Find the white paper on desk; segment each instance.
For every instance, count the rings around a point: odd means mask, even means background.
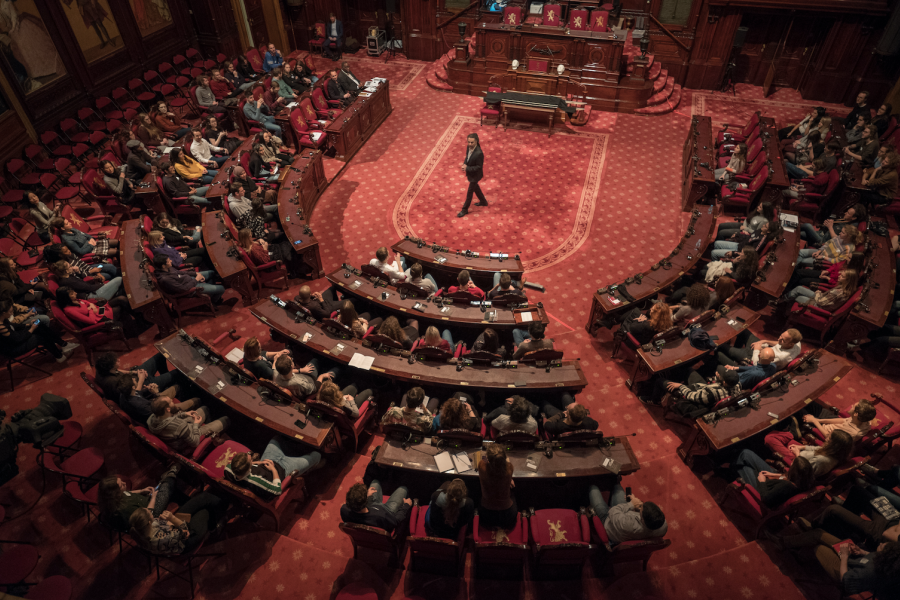
[[[377,91],[377,87],[367,87],[366,86],[365,91],[372,93],[376,92]]]
[[[314,131],[310,133],[310,134],[313,140],[314,141],[318,141],[318,140],[323,134],[323,132],[315,131]]]
[[[434,456],[434,459],[439,472],[444,473],[454,471],[455,469],[453,460],[449,452],[445,451]]]
[[[472,470],[471,460],[466,452],[460,452],[452,456],[452,460],[455,467],[458,473],[463,473]]]
[[[296,102],[292,102],[288,104],[287,103],[287,108],[293,108],[298,106],[300,105]]]
[[[374,362],[375,356],[366,356],[359,353],[355,353],[349,362],[349,365],[355,367],[365,370],[369,370]]]
[[[244,358],[244,351],[240,348],[236,347],[229,352],[225,357],[228,360],[234,363],[237,363]]]
[[[797,215],[791,215],[782,213],[779,216],[782,226],[785,230],[789,232],[793,232],[799,224],[799,220]]]
[[[522,317],[522,322],[530,322],[534,319],[533,318],[531,311],[527,312],[520,313],[521,319]]]

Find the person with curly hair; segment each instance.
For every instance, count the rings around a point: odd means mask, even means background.
[[[432,494],[430,503],[426,511],[425,520],[425,526],[426,532],[429,536],[455,540],[461,528],[470,524],[474,518],[475,508],[473,500],[467,496],[467,488],[462,479],[456,478],[449,482],[445,482]]]

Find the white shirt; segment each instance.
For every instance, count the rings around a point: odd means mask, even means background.
[[[336,21],[330,23],[330,36],[328,37],[337,37],[337,34]]]
[[[410,270],[405,270],[406,281],[412,284],[425,289],[431,292],[435,292],[436,288],[435,284],[430,280],[424,277],[421,277],[416,280],[413,279],[411,275]]]
[[[784,369],[790,362],[800,354],[801,350],[801,345],[799,342],[789,349],[785,350],[782,349],[780,343],[773,346],[769,346],[774,352],[775,356],[774,363],[779,371],[780,370]],[[754,350],[751,361],[753,365],[757,365],[759,356],[759,350]]]
[[[225,152],[225,149],[220,147],[211,145],[207,140],[202,139],[198,142],[195,138],[191,143],[191,153],[195,159],[205,164],[211,161],[212,157],[212,152]]]
[[[346,71],[342,71],[345,75],[351,79],[357,86],[359,86],[359,82],[350,72]]]
[[[383,263],[376,258],[371,260],[369,264],[377,268],[390,277],[391,283],[395,283],[399,281],[405,280],[406,276],[399,266],[396,260],[391,263]]]

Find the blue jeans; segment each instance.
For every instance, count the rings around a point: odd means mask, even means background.
[[[377,480],[373,480],[368,487],[375,488],[376,492],[372,495],[368,497],[367,505],[384,505],[387,510],[393,513],[397,512],[403,504],[403,500],[408,497],[408,491],[405,486],[401,486],[390,496],[388,501],[384,503],[382,489],[380,484]]]
[[[795,165],[789,162],[785,161],[786,170],[790,178],[795,179],[802,179],[811,177],[811,175],[802,170]]]
[[[49,325],[50,321],[50,317],[48,315],[40,314],[41,315],[35,314],[34,316],[29,318],[26,322],[30,323],[34,320],[38,320],[42,325]]]
[[[192,129],[188,128],[181,128],[174,133],[176,139],[180,138],[190,133]]]
[[[797,266],[796,268],[811,268],[815,267],[815,259],[811,256],[818,250],[814,248],[805,248],[800,250],[798,255]]]
[[[219,167],[221,167],[228,159],[229,161],[230,156],[211,156],[211,161],[215,162],[218,166]]]
[[[276,174],[271,174],[269,170],[264,169],[260,169],[259,175],[262,177],[266,177],[266,181],[270,183],[277,183],[279,179],[280,175]]]
[[[273,214],[277,215],[278,211],[278,206],[273,204],[274,205],[266,205],[265,204],[264,209],[266,213]]]
[[[112,299],[117,294],[121,287],[122,283],[122,277],[115,277],[94,292],[88,295],[88,299],[104,299],[108,301]]]
[[[724,241],[714,241],[713,248],[711,255],[712,260],[721,260],[729,252],[738,251],[740,248],[740,244],[736,242]]]
[[[430,274],[424,274],[422,279],[427,279],[433,283],[436,289],[440,289],[436,281],[432,275]]]
[[[602,523],[605,523],[611,506],[615,506],[627,502],[625,492],[621,485],[616,483],[610,495],[610,500],[609,505],[604,499],[598,487],[593,484],[589,489],[589,502],[592,508]]]
[[[788,294],[788,298],[804,305],[808,303],[810,299],[815,298],[815,292],[807,287],[801,286],[795,286]]]
[[[208,171],[206,174],[202,175],[199,179],[194,181],[198,181],[204,186],[209,186],[213,182],[215,175],[212,171]]]
[[[224,286],[215,284],[208,283],[212,278],[216,276],[216,271],[207,270],[198,272],[206,279],[206,282],[198,282],[197,286],[202,293],[209,295],[214,303],[220,302],[225,290]]]
[[[522,344],[526,340],[531,338],[530,334],[526,329],[513,329],[512,334],[515,345],[518,346]]]
[[[444,329],[441,334],[442,339],[445,340],[449,343],[451,352],[455,352],[455,344],[453,340],[452,335],[448,329]]]
[[[321,454],[317,452],[313,451],[309,454],[297,457],[289,456],[286,454],[282,446],[283,442],[280,437],[274,437],[269,441],[266,449],[262,455],[261,460],[271,460],[283,468],[287,477],[296,470],[300,476],[321,461]]]
[[[274,118],[270,117],[265,117],[263,121],[260,121],[260,124],[267,130],[271,132],[278,137],[283,139],[283,135],[281,127],[275,123]]]
[[[803,223],[801,226],[801,239],[815,244],[819,244],[823,242],[824,238],[811,223]]]
[[[765,471],[773,471],[773,468],[769,465],[754,452],[745,448],[738,456],[734,464],[736,470],[744,483],[757,489],[759,484],[757,478],[760,472]]]
[[[108,281],[118,276],[118,269],[115,265],[108,263],[103,263],[90,268],[94,268],[99,265],[100,269],[99,275],[101,275]]]

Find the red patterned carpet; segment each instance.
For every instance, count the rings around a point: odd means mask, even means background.
[[[643,468],[629,479],[638,496],[659,503],[669,519],[671,547],[653,557],[645,575],[628,566],[606,578],[586,566],[582,580],[549,583],[497,581],[473,578],[470,558],[462,580],[386,568],[379,557],[351,560],[352,546],[338,528],[340,505],[349,486],[361,479],[378,437],[372,437],[360,453],[331,464],[310,478],[311,499],[288,514],[279,533],[267,522],[232,521],[211,549],[227,553],[197,571],[198,597],[209,600],[328,599],[349,582],[366,582],[384,599],[416,595],[428,599],[658,598],[687,599],[822,598],[828,587],[798,588],[793,582],[823,575],[748,537],[747,521],[729,507],[720,507],[712,500],[726,482],[707,472],[692,472],[674,454],[685,428],[663,421],[657,409],[644,407],[624,385],[628,366],[610,359],[610,339],[592,339],[584,332],[592,291],[599,285],[647,267],[674,246],[682,228],[680,154],[692,106],[716,113],[714,119],[739,122],[754,103],[774,111],[754,88],[738,86],[740,102],[699,101],[689,90],[676,113],[654,118],[598,113],[572,136],[477,127],[480,99],[432,91],[415,69],[425,65],[401,60],[387,64],[363,58],[353,65],[360,76],[391,75],[393,114],[347,166],[329,164],[329,177],[336,177],[316,208],[312,225],[321,243],[326,268],[369,260],[375,247],[392,243],[401,230],[454,246],[521,251],[547,293],[534,295],[553,315],[548,333],[570,358],[580,358],[590,384],[580,396],[607,435],[638,434],[631,441]],[[59,573],[75,579],[77,599],[184,597],[188,585],[167,575],[158,584],[140,555],[128,548],[121,555],[94,519],[88,524],[74,503],[62,494],[59,478],[48,475],[44,495],[33,448],[21,446],[18,464],[23,473],[0,490],[9,518],[0,537],[37,543],[42,557],[31,581]],[[20,385],[0,398],[0,407],[9,412],[34,405],[42,392],[50,390],[70,398],[76,419],[86,427],[83,445],[103,450],[107,473],[127,474],[137,486],[153,484],[163,468],[114,419],[78,376],[88,366],[81,352],[49,378],[37,381],[35,373],[17,369]],[[485,188],[492,207],[475,211],[464,220],[455,219],[465,187],[457,170],[465,133],[476,130],[490,151]],[[185,330],[212,339],[227,329],[268,342],[267,330],[240,305],[218,319],[184,318]],[[874,392],[896,393],[895,381],[875,376],[868,365],[859,364],[825,398],[841,406]],[[779,91],[773,98],[798,115],[810,105],[791,91]],[[152,353],[152,332],[124,358],[125,365],[137,364]],[[239,434],[264,442],[266,434],[249,428]],[[595,179],[600,183],[597,192],[581,191]],[[4,376],[0,389],[10,390]]]

